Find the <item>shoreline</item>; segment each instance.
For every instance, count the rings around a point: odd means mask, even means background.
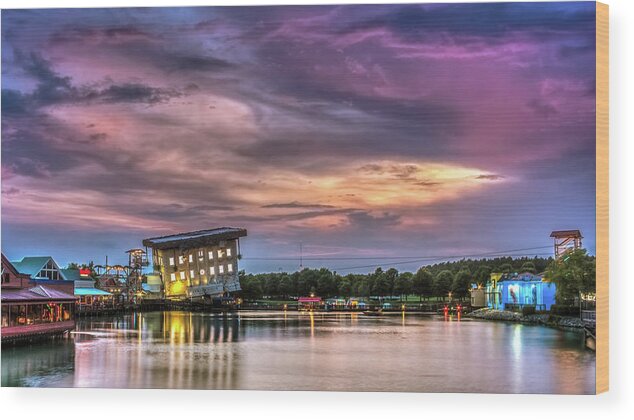
[[[523,315],[519,313],[508,311],[483,308],[464,315],[467,317],[477,319],[491,321],[498,321],[518,323],[533,325],[538,325],[565,330],[582,332],[584,327],[580,318],[546,314],[539,314]]]

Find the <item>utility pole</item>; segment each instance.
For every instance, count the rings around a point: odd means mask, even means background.
[[[299,249],[300,247],[300,259],[299,270],[302,271],[303,269],[303,245],[300,241]]]

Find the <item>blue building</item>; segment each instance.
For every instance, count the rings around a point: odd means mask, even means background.
[[[556,284],[545,281],[542,276],[529,273],[502,274],[494,273],[491,276],[491,280],[486,287],[486,296],[487,306],[494,309],[504,309],[509,310],[518,309],[524,306],[534,306],[538,310],[550,310],[551,305],[555,304]]]

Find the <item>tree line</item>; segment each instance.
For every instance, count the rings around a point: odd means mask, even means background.
[[[513,258],[508,256],[490,259],[463,259],[458,261],[437,263],[420,267],[416,272],[400,272],[393,267],[386,270],[379,268],[367,274],[353,274],[341,275],[326,268],[312,269],[308,268],[291,273],[282,272],[276,273],[247,274],[240,271],[241,295],[244,299],[253,300],[267,298],[285,300],[313,294],[325,298],[337,297],[342,298],[358,297],[362,298],[383,297],[401,297],[412,295],[418,296],[421,301],[433,298],[443,298],[449,296],[462,300],[468,297],[472,284],[484,285],[490,278],[491,272],[509,273],[520,272],[543,273],[553,262],[552,258],[533,257]]]

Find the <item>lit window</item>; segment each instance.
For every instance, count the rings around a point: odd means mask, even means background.
[[[223,274],[224,272],[224,267],[225,266],[221,265],[219,267],[219,274]]]
[[[189,256],[189,262],[192,263],[193,261],[193,256],[191,253]]]
[[[193,278],[195,277],[195,273],[194,270],[190,270],[190,278],[194,279]]]
[[[227,257],[231,257],[231,248],[227,248],[226,251],[226,253]]]
[[[199,260],[202,260],[204,257],[204,250],[199,250],[198,252],[198,256]]]
[[[230,262],[227,266],[227,271],[230,273],[234,272],[233,271],[233,266]]]
[[[218,258],[223,258],[223,252],[220,248],[218,251]]]
[[[171,281],[176,281],[176,275],[175,273],[171,273],[170,277]]]
[[[175,265],[174,262],[175,262],[174,257],[170,257],[169,260],[170,266],[174,266]]]
[[[213,266],[209,268],[209,273],[211,276],[215,275],[215,266],[214,268]]]
[[[182,255],[178,257],[178,262],[179,264],[183,264],[184,262],[184,258]]]
[[[181,271],[180,274],[180,278],[181,280],[185,280],[186,276],[184,271]]]
[[[209,260],[213,260],[213,251],[209,251],[208,254]]]
[[[200,275],[203,276],[205,275],[205,271],[204,269],[200,269]]]

